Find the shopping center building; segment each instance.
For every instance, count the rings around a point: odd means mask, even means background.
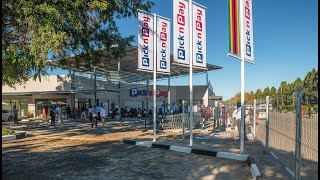
[[[69,105],[74,113],[75,117],[79,115],[79,108],[97,104],[110,108],[115,106],[131,108],[137,108],[148,109],[153,107],[153,94],[152,73],[142,72],[137,70],[135,61],[137,61],[137,48],[128,49],[127,55],[123,58],[109,61],[107,65],[103,63],[91,68],[84,68],[84,65],[75,66],[75,62],[71,59],[66,63],[57,61],[51,62],[51,66],[57,67],[69,70],[69,74],[43,76],[40,81],[31,79],[24,84],[18,85],[11,87],[4,85],[2,87],[2,109],[12,109],[14,104],[18,108],[20,117],[41,117],[45,106],[51,107],[56,105],[60,105],[64,108]],[[189,85],[181,86],[170,85],[170,79],[174,78],[178,78],[189,75],[189,68],[171,63],[171,75],[157,74],[157,80],[168,80],[167,85],[156,85],[157,108],[164,104],[170,108],[175,102],[180,108],[183,99],[188,106],[189,96]],[[194,69],[194,75],[206,74],[206,83],[203,85],[197,85],[193,86],[193,105],[200,105],[201,101],[206,106],[213,106],[215,94],[213,88],[208,80],[208,71],[213,70],[221,69],[221,67],[213,65],[207,64],[207,69]]]

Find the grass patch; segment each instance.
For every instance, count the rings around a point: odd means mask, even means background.
[[[10,130],[8,129],[4,126],[2,126],[2,136],[6,135],[10,135],[14,133],[16,132],[14,130]]]

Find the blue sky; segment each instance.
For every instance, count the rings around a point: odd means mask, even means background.
[[[254,47],[255,59],[255,64],[245,64],[245,91],[254,91],[268,87],[274,86],[278,88],[282,80],[289,82],[293,82],[298,76],[303,79],[308,71],[318,67],[318,0],[253,0]],[[228,17],[227,0],[196,0],[194,1],[207,7],[206,15],[207,35],[207,63],[222,66],[224,69],[209,72],[209,79],[217,96],[223,96],[224,101],[230,98],[240,91],[240,61],[231,57],[227,57],[229,40],[228,33]],[[136,35],[134,46],[137,44],[137,36],[138,30],[136,17],[129,19],[122,19],[117,22],[119,29],[123,36]],[[154,13],[172,19],[173,13],[173,0],[152,0],[156,4],[150,11]],[[189,85],[189,77],[170,80],[172,85]],[[205,75],[194,76],[193,83],[195,85],[205,84]],[[167,81],[158,81],[158,84],[167,84]]]

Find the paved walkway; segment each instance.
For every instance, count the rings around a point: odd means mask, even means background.
[[[138,122],[120,122],[112,121],[107,123],[108,128],[102,128],[101,125],[97,128],[91,128],[90,123],[82,124],[78,122],[70,121],[65,121],[55,127],[50,127],[48,122],[22,122],[17,126],[10,126],[11,129],[27,130],[28,138],[6,142],[2,143],[2,177],[5,179],[235,179],[252,179],[249,169],[246,163],[238,161],[198,155],[181,153],[156,149],[126,145],[119,142],[123,139],[152,140],[153,135],[150,131],[143,132],[143,124]],[[264,179],[289,179],[280,167],[275,164],[270,157],[264,154],[260,146],[252,142],[245,142],[246,154],[253,155]],[[238,141],[230,137],[228,133],[210,134],[206,134],[194,133],[194,147],[209,148],[219,151],[226,151],[238,153]],[[189,139],[181,140],[181,133],[169,132],[162,132],[157,134],[157,140],[161,143],[169,143],[175,145],[188,146]]]

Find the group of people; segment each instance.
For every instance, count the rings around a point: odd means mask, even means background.
[[[102,123],[102,127],[107,127],[105,126],[106,120],[107,115],[108,117],[108,111],[103,108],[103,106],[100,107],[99,105],[95,105],[92,107],[91,105],[88,110],[89,112],[89,117],[91,124],[92,129],[93,127],[93,126],[97,127],[98,121],[101,121]],[[82,107],[81,110],[81,119],[82,123],[86,124],[86,108]]]
[[[237,104],[237,108],[233,111],[232,118],[233,120],[236,124],[238,128],[239,137],[240,137],[241,129],[241,104],[239,101]],[[250,114],[252,114],[252,109],[247,110],[246,108],[245,113],[245,117],[244,115],[245,121],[245,127],[244,132],[246,133],[244,133],[245,135],[251,133],[251,127],[252,125]]]
[[[213,118],[214,122],[213,129],[214,130],[222,125],[231,127],[230,126],[234,127],[236,125],[238,128],[239,136],[240,138],[241,126],[240,127],[241,119],[241,103],[239,102],[238,101],[236,109],[233,110],[231,118],[230,117],[231,114],[228,114],[232,112],[230,110],[225,107],[221,107],[219,103],[215,103],[215,107],[214,107],[212,112],[213,114]],[[252,112],[253,110],[249,108],[249,110],[246,109],[245,112],[245,134],[251,133],[252,119],[251,120]]]
[[[51,122],[51,126],[55,126],[56,117],[58,120],[58,124],[62,123],[62,107],[58,105],[59,106],[54,106],[50,108],[49,117],[50,115]],[[71,113],[70,107],[68,105],[67,110],[67,118],[69,118]],[[48,118],[48,113],[49,109],[46,105],[44,111],[45,111],[46,119]]]

